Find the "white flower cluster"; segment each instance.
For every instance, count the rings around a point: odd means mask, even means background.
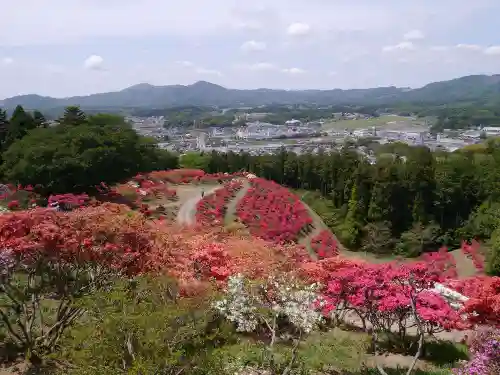
[[[226,293],[226,298],[223,299],[214,303],[213,307],[230,321],[236,324],[237,331],[242,332],[251,332],[255,330],[259,323],[256,314],[256,308],[253,304],[251,299],[246,290],[246,284],[243,275],[239,274],[229,277]]]
[[[315,304],[319,299],[317,291],[319,287],[315,284],[307,286],[302,285],[293,278],[289,280],[283,279],[270,278],[269,283],[273,290],[273,310],[277,316],[285,316],[291,324],[306,333],[311,332],[322,320],[322,314],[315,308]]]
[[[311,332],[322,319],[322,314],[314,307],[319,298],[317,292],[318,286],[314,284],[307,286],[302,285],[292,278],[283,277],[279,279],[271,277],[266,285],[262,286],[256,291],[251,289],[249,284],[241,274],[229,277],[225,298],[214,303],[213,307],[230,321],[235,323],[239,332],[250,332],[256,329],[268,315],[274,318],[285,317],[293,325],[305,333]]]

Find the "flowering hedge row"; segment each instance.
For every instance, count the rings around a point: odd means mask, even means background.
[[[299,198],[290,192],[289,190],[274,182],[259,178],[254,178],[250,180],[251,186],[245,196],[238,202],[237,209],[237,215],[241,222],[247,226],[252,234],[267,240],[275,242],[297,242],[301,236],[307,235],[312,229],[312,220],[306,208]]]
[[[226,213],[228,204],[236,195],[239,190],[243,187],[243,182],[235,180],[226,183],[222,188],[218,189],[213,193],[204,197],[197,203],[196,220],[197,223],[205,225],[218,225],[223,224]]]

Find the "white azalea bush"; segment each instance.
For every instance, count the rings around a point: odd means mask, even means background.
[[[265,327],[270,331],[273,344],[279,329],[280,322],[285,322],[294,327],[300,334],[309,333],[321,323],[323,316],[317,307],[321,305],[319,301],[318,284],[304,285],[292,276],[284,275],[277,277],[270,277],[263,283],[253,283],[240,274],[230,276],[225,293],[224,298],[215,302],[212,306],[228,320],[234,323],[238,332],[253,332],[260,327]]]

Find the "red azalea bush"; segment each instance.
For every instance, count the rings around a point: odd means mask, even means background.
[[[189,183],[195,179],[199,179],[205,175],[205,171],[194,169],[173,169],[175,170],[161,171],[156,171],[148,173],[148,177],[153,180],[162,181],[171,183],[175,184],[184,183]]]
[[[314,236],[311,240],[311,246],[312,250],[316,253],[319,259],[321,259],[338,255],[338,244],[337,240],[333,234],[328,230],[322,230],[318,235]]]
[[[469,244],[463,240],[462,244],[461,249],[463,253],[473,261],[474,265],[479,272],[484,272],[485,262],[484,256],[480,252],[480,244],[475,239]]]
[[[19,185],[15,186],[11,184],[3,185],[3,188],[0,193],[0,201],[4,202],[4,205],[11,210],[15,210],[32,208],[36,206],[46,205],[46,200],[44,199],[36,192],[34,187],[30,185],[25,186]]]
[[[500,277],[477,276],[472,278],[461,280],[450,281],[447,285],[451,288],[470,298],[464,305],[464,313],[468,314],[469,319],[474,322],[480,324],[486,324],[500,327]]]
[[[237,215],[241,222],[247,226],[252,234],[267,240],[277,242],[297,242],[301,236],[308,234],[312,229],[312,219],[304,205],[298,197],[282,186],[274,182],[259,178],[254,178],[250,180],[251,187],[243,198],[239,202],[237,208]]]
[[[436,252],[431,252],[425,253],[420,257],[421,261],[425,262],[431,270],[439,273],[443,279],[454,279],[458,277],[455,258],[453,256],[446,247],[442,247]]]
[[[81,207],[85,206],[89,201],[89,196],[86,194],[81,194],[77,195],[69,193],[71,194],[50,195],[48,199],[48,204],[51,205],[57,204],[61,209],[66,210],[70,210]]]
[[[205,225],[218,225],[223,224],[227,208],[227,205],[236,195],[239,190],[243,187],[243,183],[240,181],[235,180],[235,181],[226,182],[224,186],[213,193],[203,197],[197,204],[196,219],[197,223]]]

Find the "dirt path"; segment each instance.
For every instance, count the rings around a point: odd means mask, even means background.
[[[243,179],[239,180],[243,183],[243,187],[239,190],[233,199],[227,204],[226,211],[225,220],[224,220],[226,225],[230,224],[235,221],[237,216],[236,213],[236,209],[239,202],[246,194],[249,189],[251,185],[247,179]]]
[[[198,202],[202,199],[201,192],[201,188],[199,194],[188,199],[181,205],[177,215],[177,220],[178,224],[185,225],[187,226],[196,224],[196,206]],[[219,185],[206,190],[205,191],[205,196],[213,193],[217,190],[223,187],[223,185]]]
[[[477,269],[474,265],[473,261],[464,254],[461,249],[457,249],[450,252],[454,258],[456,263],[456,268],[459,278],[466,278],[474,276],[478,273]]]

